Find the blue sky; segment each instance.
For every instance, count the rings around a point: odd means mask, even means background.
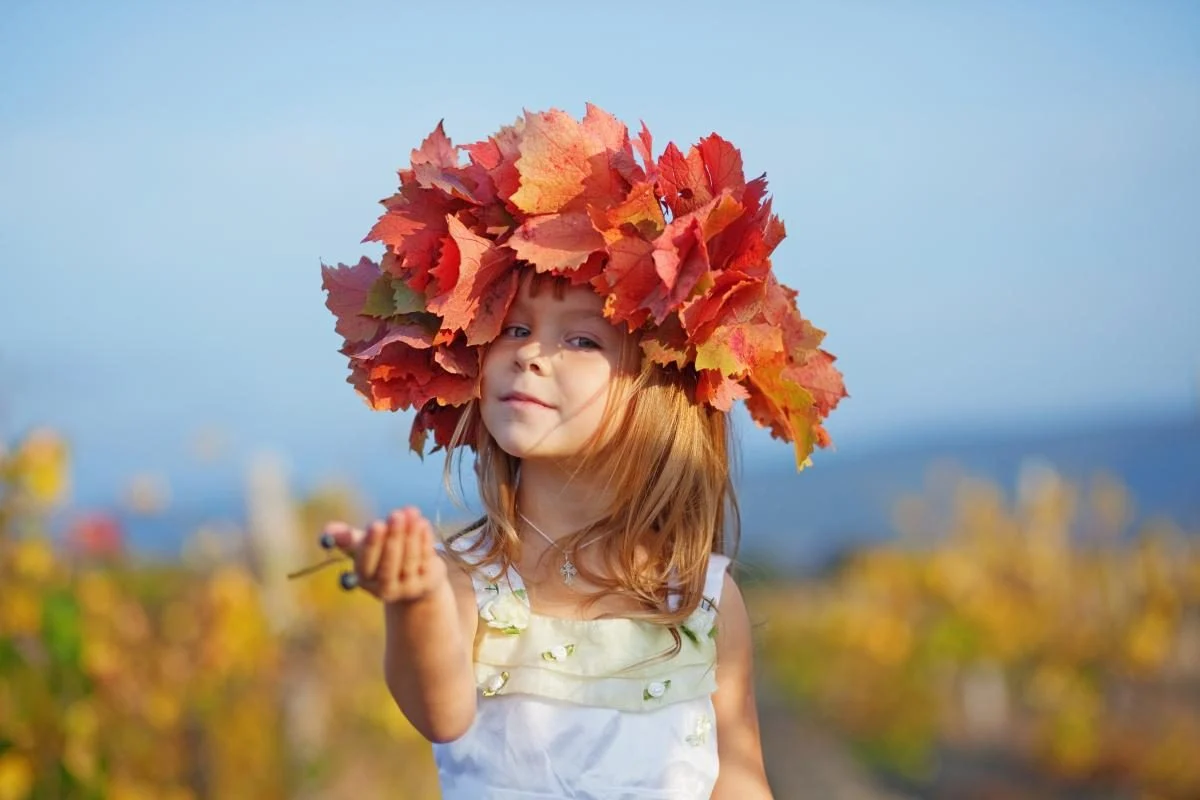
[[[580,115],[591,101],[633,124],[645,119],[660,149],[669,139],[687,145],[714,129],[740,147],[749,173],[766,172],[789,235],[774,257],[783,281],[800,289],[800,309],[827,331],[852,395],[830,425],[842,453],[917,431],[1040,424],[1195,408],[1200,365],[1200,6],[1190,2],[457,4],[358,2],[59,3],[12,0],[0,29],[0,432],[6,438],[37,422],[64,428],[95,475],[165,467],[184,458],[195,430],[216,425],[241,449],[270,446],[336,466],[358,459],[367,440],[403,441],[408,419],[367,412],[344,382],[345,366],[320,289],[319,260],[351,262],[378,250],[361,244],[408,153],[442,118],[456,143],[478,140],[527,109],[559,107]],[[395,470],[413,468],[396,447]]]

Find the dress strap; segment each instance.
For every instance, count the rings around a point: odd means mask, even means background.
[[[480,529],[453,536],[447,541],[437,543],[434,548],[440,552],[452,551],[471,568],[470,575],[478,608],[482,612],[486,606],[497,598],[498,586],[503,582],[510,593],[523,588],[519,578],[512,569],[506,573],[498,564],[480,565],[483,555],[479,546],[485,535],[485,531]],[[523,591],[516,594],[527,604]]]
[[[702,592],[702,603],[715,607],[719,603],[724,584],[725,575],[731,562],[729,557],[714,553],[709,555],[704,586]],[[673,580],[673,587],[668,594],[668,608],[673,611],[679,608],[681,600],[681,594]]]
[[[727,571],[731,562],[730,558],[724,555],[714,553],[710,554],[703,593],[705,598],[714,605],[719,605]]]

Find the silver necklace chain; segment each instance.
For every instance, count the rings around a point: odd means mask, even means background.
[[[566,549],[558,542],[549,536],[523,514],[517,511],[519,518],[533,530],[541,536],[552,546],[560,551],[565,559],[559,569],[564,584],[569,586],[573,583],[578,572],[572,558],[574,552],[585,548],[600,540],[600,535],[570,550]]]

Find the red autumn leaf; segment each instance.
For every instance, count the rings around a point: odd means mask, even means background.
[[[745,208],[729,194],[723,191],[704,211],[701,221],[703,229],[703,237],[706,242],[710,242],[744,216]]]
[[[443,298],[449,295],[459,280],[461,258],[461,254],[452,237],[447,234],[440,240],[436,258],[427,273],[428,283],[424,290],[427,306],[432,311],[439,313],[441,301],[433,302],[433,298]]]
[[[656,163],[652,154],[652,137],[645,123],[643,122],[638,136],[633,142],[633,146],[641,160],[648,180],[653,181],[656,176]]]
[[[609,154],[609,164],[613,172],[623,181],[623,185],[632,186],[647,182],[647,177],[645,172],[636,162],[631,150],[624,150]]]
[[[351,356],[357,361],[363,362],[368,375],[373,381],[377,380],[386,381],[417,376],[412,382],[414,386],[428,379],[420,377],[428,374],[431,364],[431,352],[429,348],[414,347],[401,340],[392,340],[382,347],[372,348]]]
[[[463,405],[475,397],[476,378],[442,372],[435,373],[432,379],[422,387],[423,395],[420,403],[413,403],[419,406],[430,399],[434,399],[441,405]]]
[[[443,249],[452,249],[458,253],[457,274],[453,287],[446,287],[438,280],[443,293],[428,298],[428,309],[442,317],[442,328],[452,330],[466,330],[479,308],[481,297],[487,287],[512,265],[511,252],[498,247],[489,239],[474,234],[454,217],[446,217],[450,236],[443,243]]]
[[[454,199],[478,205],[488,201],[490,195],[495,195],[486,172],[471,177],[465,169],[455,168],[449,169],[433,164],[422,164],[414,166],[413,173],[419,186],[426,189],[434,189]]]
[[[596,285],[595,281],[601,277],[608,262],[608,254],[606,249],[592,254],[585,263],[576,269],[562,273],[572,286]]]
[[[425,328],[415,324],[402,324],[388,329],[384,336],[370,345],[348,354],[355,360],[367,362],[378,359],[385,349],[394,344],[399,343],[407,349],[429,349],[432,345],[432,336]]]
[[[736,313],[737,319],[748,318],[753,313],[751,309],[761,303],[762,283],[751,280],[743,274],[730,271],[723,271],[716,274],[708,291],[689,300],[678,313],[683,325],[694,342],[707,338],[712,326]]]
[[[530,218],[509,237],[507,245],[514,250],[518,258],[534,265],[538,272],[573,270],[583,264],[592,253],[603,248],[605,244],[604,238],[594,227],[586,212],[572,212]]]
[[[693,146],[685,157],[674,143],[669,142],[658,162],[657,176],[663,191],[665,201],[675,217],[684,215],[709,202],[713,197],[708,181],[703,160],[698,150]]]
[[[709,188],[714,195],[724,191],[730,191],[734,198],[740,198],[746,184],[740,152],[730,143],[714,133],[700,141],[698,149],[707,174]]]
[[[711,240],[709,245],[713,266],[717,269],[733,269],[741,271],[760,279],[768,273],[770,267],[769,256],[786,234],[783,225],[771,212],[771,204],[769,200],[760,205],[766,189],[766,181],[760,178],[748,183],[740,201],[745,211],[723,231]]]
[[[403,410],[413,407],[420,399],[419,389],[416,383],[406,377],[394,379],[370,376],[366,385],[367,390],[366,399],[372,409],[390,411]]]
[[[444,167],[452,167],[457,165],[457,153],[449,138],[445,135],[444,126],[444,120],[440,120],[435,130],[428,135],[419,148],[413,150],[411,154],[411,162],[414,167],[420,164],[429,164]]]
[[[490,172],[498,167],[503,158],[499,145],[493,138],[474,143],[465,145],[461,147],[468,155],[470,161],[475,164]]]
[[[434,362],[449,373],[471,377],[475,377],[479,370],[480,353],[477,349],[466,344],[465,340],[459,339],[451,344],[438,347],[434,350]]]
[[[380,321],[362,314],[372,287],[381,274],[379,267],[368,258],[364,257],[354,266],[339,264],[335,267],[322,265],[323,288],[327,292],[326,305],[336,318],[335,329],[347,342],[366,342],[375,337],[380,329]]]
[[[732,410],[734,403],[738,400],[745,400],[749,395],[747,389],[736,380],[713,370],[700,370],[696,388],[696,402],[708,403],[718,410],[727,412]]]
[[[625,322],[631,330],[641,327],[649,315],[646,305],[646,299],[661,288],[662,282],[655,269],[653,244],[638,236],[624,236],[610,245],[610,255],[607,269],[597,280],[604,284],[602,288],[608,291],[604,313],[613,322]]]
[[[805,354],[815,350],[823,341],[824,333],[802,318],[796,306],[795,300],[797,292],[779,283],[773,276],[769,276],[764,286],[762,309],[762,316],[766,321],[779,327],[783,334],[785,351],[797,358],[803,358]]]
[[[461,407],[439,405],[435,402],[430,402],[420,409],[415,417],[410,434],[410,448],[423,457],[428,433],[433,432],[435,447],[429,452],[435,452],[439,449],[448,447],[464,411]],[[472,432],[467,431],[467,442],[473,442]]]
[[[708,254],[699,221],[695,217],[673,221],[655,242],[653,255],[656,271],[662,282],[660,289],[649,298],[647,304],[657,323],[661,323],[668,313],[688,298],[697,283],[709,270]]]
[[[388,271],[396,277],[406,280],[415,291],[424,291],[428,280],[428,272],[433,266],[443,237],[447,232],[446,217],[456,204],[449,202],[439,191],[422,189],[407,189],[384,201],[386,211],[363,240],[381,242],[398,257],[394,267],[390,266]]]
[[[518,291],[520,274],[512,269],[502,273],[482,292],[474,318],[465,330],[467,344],[472,346],[485,344],[495,339],[499,334],[508,311]]]

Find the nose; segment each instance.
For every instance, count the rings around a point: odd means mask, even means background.
[[[533,337],[528,337],[514,352],[514,363],[519,371],[527,370],[537,374],[543,374],[545,370],[545,355],[542,345]]]

